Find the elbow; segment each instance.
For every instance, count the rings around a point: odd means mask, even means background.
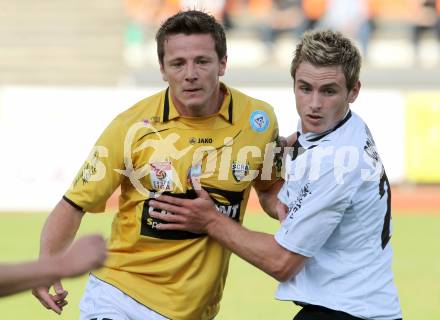
[[[276,266],[274,266],[269,274],[278,281],[281,282],[285,282],[292,278],[294,276],[295,276],[298,271],[296,267],[288,264],[279,263],[279,261]]]
[[[277,274],[276,280],[280,282],[285,282],[289,280],[293,275],[292,273],[292,275],[288,274],[279,274],[278,276]]]
[[[280,282],[286,282],[297,274],[303,267],[307,259],[307,258],[298,254],[292,252],[286,251],[278,252],[277,258],[273,259],[270,270],[269,274],[274,278]]]
[[[277,271],[272,273],[271,276],[277,280],[277,281],[281,282],[285,282],[292,278],[296,273],[294,272],[289,271],[291,270],[286,271],[282,270],[283,271]]]
[[[271,250],[266,250],[266,254],[263,259],[259,265],[261,269],[274,278],[280,282],[286,282],[297,274],[303,267],[307,260],[307,257],[301,255],[294,252],[290,251],[278,244],[274,237],[269,237],[268,241],[272,243],[267,247]]]

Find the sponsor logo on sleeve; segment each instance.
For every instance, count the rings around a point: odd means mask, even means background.
[[[299,210],[300,210],[303,204],[305,198],[312,193],[310,186],[310,183],[308,183],[303,186],[302,186],[297,195],[297,197],[295,201],[288,206],[289,214],[289,218],[293,220],[293,215]]]

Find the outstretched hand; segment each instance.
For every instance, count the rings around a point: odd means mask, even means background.
[[[61,314],[63,307],[67,305],[68,301],[66,300],[68,293],[63,287],[60,281],[58,281],[53,284],[53,286],[55,293],[53,294],[49,292],[50,287],[42,287],[36,288],[32,290],[32,294],[36,297],[45,308],[53,311],[58,314]]]
[[[74,277],[78,276],[98,267],[102,266],[106,257],[106,247],[104,239],[99,235],[88,235],[81,238],[74,242],[66,252],[57,256],[49,257],[48,263],[53,264],[55,278]],[[33,295],[37,298],[44,307],[57,313],[61,314],[63,307],[69,303],[66,300],[68,293],[63,287],[60,281],[57,281],[53,284],[54,294],[49,292],[50,287],[42,287],[36,288],[32,291]]]
[[[156,209],[160,209],[162,211],[151,211],[149,216],[167,222],[156,225],[158,230],[183,230],[195,233],[207,233],[210,224],[214,222],[218,212],[213,201],[205,190],[199,186],[195,186],[195,190],[198,198],[193,199],[183,199],[165,195],[161,195],[157,198],[149,201],[149,206]]]

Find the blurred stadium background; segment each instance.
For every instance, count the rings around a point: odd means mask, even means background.
[[[38,0],[0,1],[0,167],[2,171],[0,187],[0,258],[2,262],[37,258],[39,233],[47,213],[67,188],[99,134],[114,116],[142,98],[166,86],[161,79],[155,51],[154,32],[163,19],[181,8],[204,8],[224,23],[228,34],[228,68],[224,81],[230,85],[269,102],[274,106],[279,119],[281,133],[285,135],[295,130],[297,121],[289,69],[289,65],[298,36],[310,27],[326,27],[340,30],[358,42],[364,55],[364,65],[361,75],[363,87],[359,98],[352,108],[366,120],[372,130],[393,188],[395,270],[397,283],[406,319],[440,319],[440,266],[438,232],[440,226],[440,71],[440,0],[225,0],[221,1],[149,0]],[[290,319],[296,309],[290,303],[274,301],[273,294],[276,283],[254,268],[234,257],[219,319]],[[0,300],[1,319],[55,319],[33,299],[29,292]],[[265,217],[253,198],[250,208],[245,224],[251,228],[269,231],[276,230],[276,223]],[[85,277],[66,283],[71,292],[71,305],[65,310],[64,319],[76,319],[78,301],[85,281]],[[87,217],[81,233],[96,231],[108,234],[111,215]]]

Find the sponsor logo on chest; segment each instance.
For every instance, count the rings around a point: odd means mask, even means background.
[[[232,205],[224,205],[218,204],[216,203],[215,205],[217,209],[217,211],[237,221],[239,220],[240,212],[240,203]]]

